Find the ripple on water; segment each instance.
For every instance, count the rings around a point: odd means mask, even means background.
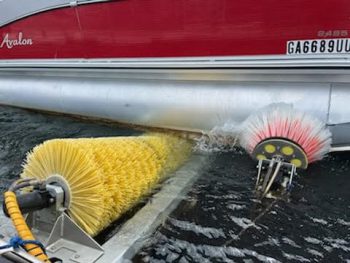
[[[255,197],[252,191],[254,187],[255,165],[249,157],[236,152],[212,153],[210,167],[204,172],[188,194],[188,199],[196,199],[195,205],[189,205],[185,199],[171,215],[171,219],[165,223],[133,259],[135,261],[144,261],[144,257],[153,262],[163,259],[168,262],[166,256],[170,253],[176,253],[176,260],[183,262],[289,262],[345,262],[349,257],[349,231],[350,213],[343,213],[349,209],[350,202],[348,173],[343,164],[348,162],[349,154],[342,154],[329,157],[323,162],[311,165],[309,170],[298,177],[289,202],[280,200],[269,208],[270,201],[266,200],[262,202]],[[189,232],[190,224],[185,227],[172,224],[173,220],[191,222],[198,226],[204,226],[212,231],[216,229],[225,234],[209,238],[196,230],[197,234]],[[158,252],[169,244],[177,250],[165,249],[162,257]],[[343,167],[340,171],[336,167]]]

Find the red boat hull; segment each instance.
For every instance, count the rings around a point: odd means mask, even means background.
[[[283,1],[279,0],[246,0],[242,1],[224,0],[210,0],[206,1],[190,0],[122,0],[64,8],[38,13],[6,25],[0,28],[0,59],[11,59],[104,58],[143,58],[166,57],[221,56],[270,55],[288,55],[287,42],[293,40],[331,39],[348,38],[350,33],[350,6],[348,0],[312,0],[308,1],[300,0]],[[342,44],[350,46],[350,41]]]

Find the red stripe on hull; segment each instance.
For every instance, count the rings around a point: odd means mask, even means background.
[[[22,32],[22,40],[11,48],[4,44],[0,50],[0,59],[71,58],[112,58],[155,57],[210,56],[266,55],[286,54],[286,41],[291,40],[349,37],[350,31],[350,6],[348,0],[336,0],[332,1],[322,0],[291,0],[287,1],[275,0],[243,0],[239,1],[227,0],[209,0],[205,1],[195,0],[124,0],[96,4],[92,4],[50,11],[34,15],[0,28],[1,41],[8,35],[9,40],[17,40]],[[31,45],[22,41],[27,39],[32,41]]]

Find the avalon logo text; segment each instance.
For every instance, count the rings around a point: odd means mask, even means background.
[[[30,38],[26,38],[24,37],[22,32],[19,32],[16,38],[11,38],[9,34],[8,33],[4,36],[2,41],[1,42],[0,48],[6,48],[11,49],[17,46],[26,46],[31,45],[33,44],[33,40]]]

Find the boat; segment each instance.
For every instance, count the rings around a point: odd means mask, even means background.
[[[254,111],[271,103],[284,102],[320,118],[332,129],[334,145],[347,145],[350,141],[349,134],[350,108],[346,106],[350,97],[349,82],[350,26],[348,20],[350,8],[346,0],[326,1],[264,1],[257,5],[255,1],[214,0],[205,2],[193,0],[180,1],[158,0],[138,1],[134,0],[112,1],[91,0],[71,1],[65,0],[45,1],[29,0],[24,3],[18,0],[0,1],[0,102],[8,105],[101,118],[140,125],[200,132],[208,131],[227,122],[240,123]]]

